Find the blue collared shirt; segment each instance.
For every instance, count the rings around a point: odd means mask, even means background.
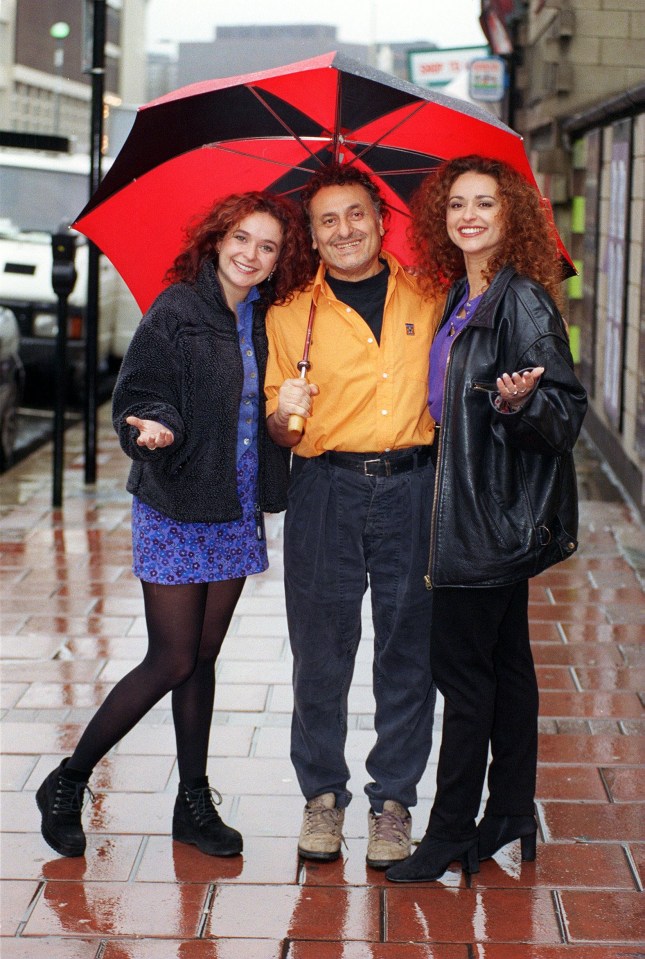
[[[253,326],[253,306],[260,294],[255,286],[249,292],[245,300],[238,305],[236,313],[239,341],[243,364],[243,388],[238,420],[237,452],[237,463],[248,449],[257,449],[259,410],[259,380],[257,363],[253,346],[252,334]]]

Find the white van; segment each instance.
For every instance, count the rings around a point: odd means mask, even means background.
[[[20,354],[29,381],[32,375],[54,378],[58,302],[51,285],[52,263],[51,234],[66,228],[78,215],[88,200],[90,163],[89,156],[0,147],[0,304],[14,311],[20,330]],[[137,304],[117,272],[105,257],[101,255],[98,345],[98,370],[106,370],[111,363],[118,364],[141,317]],[[84,380],[85,360],[85,326],[87,291],[88,246],[84,237],[78,235],[75,265],[78,274],[74,289],[69,297],[68,356],[74,393],[78,396]],[[112,161],[102,160],[106,169]]]

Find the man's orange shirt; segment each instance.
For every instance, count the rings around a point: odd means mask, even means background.
[[[407,274],[390,254],[382,253],[390,268],[384,311],[380,345],[366,323],[357,312],[336,298],[325,280],[325,270],[322,263],[310,290],[296,295],[290,303],[270,308],[266,322],[269,344],[269,355],[265,383],[267,417],[277,410],[279,389],[285,379],[299,376],[297,364],[302,358],[311,300],[316,304],[309,358],[311,365],[307,379],[319,387],[320,393],[313,398],[312,415],[306,420],[304,432],[294,451],[298,456],[311,457],[332,450],[355,452],[377,452],[433,443],[434,424],[427,407],[429,355],[431,341],[440,318],[443,304],[423,296],[417,279]]]

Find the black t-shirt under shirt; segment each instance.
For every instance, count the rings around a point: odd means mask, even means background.
[[[326,280],[337,299],[351,307],[365,320],[376,340],[380,345],[380,339],[387,286],[389,275],[389,268],[384,260],[380,260],[384,267],[380,272],[363,280],[355,281],[347,281],[334,278],[327,273]]]

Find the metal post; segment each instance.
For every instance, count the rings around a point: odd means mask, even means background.
[[[77,276],[74,263],[76,242],[75,236],[63,233],[57,233],[52,236],[52,287],[58,298],[57,320],[58,324],[56,343],[56,397],[54,413],[54,448],[52,506],[59,509],[62,505],[64,463],[64,425],[68,376],[67,349],[68,298],[74,287]]]
[[[93,484],[96,480],[97,408],[98,377],[97,372],[99,295],[99,251],[94,243],[89,242],[88,257],[88,277],[85,358],[85,484]],[[92,0],[92,65],[90,70],[92,91],[91,106],[90,197],[94,194],[101,180],[101,153],[103,134],[103,107],[105,67],[106,13],[106,0]]]
[[[520,53],[518,44],[519,20],[515,18],[508,21],[507,28],[512,48],[509,54],[504,57],[507,65],[508,78],[507,114],[505,121],[513,130],[515,128],[517,101],[517,70],[520,60]]]
[[[514,52],[504,58],[506,63],[508,82],[506,97],[506,113],[505,122],[513,129],[515,129],[516,100],[517,95],[516,90],[516,76],[517,54]]]
[[[67,323],[68,317],[67,296],[58,295],[56,351],[56,388],[53,437],[54,444],[53,455],[53,471],[52,504],[53,508],[60,508],[62,504],[64,461],[64,424],[66,404],[67,370]]]

